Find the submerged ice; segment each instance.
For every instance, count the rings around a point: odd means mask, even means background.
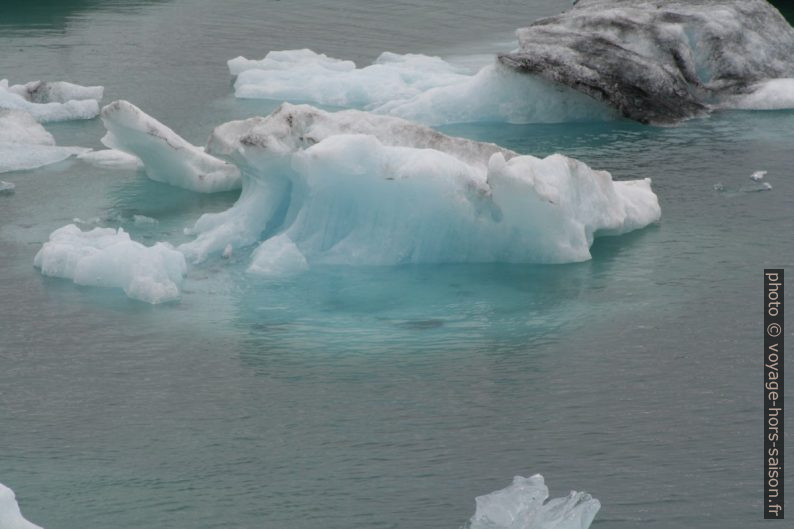
[[[95,118],[99,112],[99,103],[103,96],[104,88],[100,86],[83,86],[62,81],[56,82],[49,82],[35,81],[19,85],[9,85],[9,81],[4,79],[0,81],[0,108],[22,110],[27,112],[40,122],[47,122]]]
[[[590,259],[589,249],[595,236],[622,233],[643,227],[660,219],[660,207],[647,179],[616,183],[606,171],[594,171],[581,162],[558,154],[542,159],[518,154],[495,145],[446,136],[434,130],[402,119],[354,110],[331,113],[309,106],[284,104],[270,116],[227,123],[215,129],[208,144],[208,152],[234,161],[243,171],[243,191],[237,203],[225,212],[202,215],[193,228],[196,239],[179,247],[191,260],[200,261],[229,247],[240,248],[260,242],[249,271],[277,275],[314,264],[390,265],[405,263],[472,262],[569,262]]]
[[[468,122],[499,122],[522,123],[604,119],[611,117],[610,109],[568,88],[555,86],[543,80],[517,73],[497,63],[489,64],[475,73],[455,66],[437,57],[415,54],[384,53],[371,65],[359,69],[352,61],[335,59],[309,50],[270,51],[263,60],[249,60],[239,56],[228,63],[231,74],[236,76],[235,93],[238,98],[261,98],[365,109],[376,113],[392,115],[432,125]]]
[[[764,108],[763,101],[780,95],[779,85],[765,84],[772,79],[794,77],[794,30],[779,12],[765,0],[692,0],[687,2],[651,0],[579,0],[573,8],[559,15],[540,20],[518,31],[519,50],[499,56],[500,61],[514,70],[543,78],[560,85],[570,87],[612,106],[625,116],[646,123],[669,123],[703,113],[714,107]],[[759,93],[756,97],[742,98],[760,90],[767,90],[769,94]],[[794,97],[789,92],[786,105],[790,104]]]
[[[34,258],[34,264],[44,275],[71,279],[79,285],[121,288],[131,298],[155,304],[179,299],[179,288],[186,271],[185,257],[166,243],[160,243],[147,247],[132,240],[123,229],[97,228],[84,232],[73,223],[53,232]]]
[[[56,146],[54,137],[27,112],[19,110],[0,109],[0,173],[31,169],[59,162],[72,156],[87,153],[90,149],[78,147],[66,147]]]
[[[207,193],[240,188],[240,176],[237,167],[205,153],[203,149],[191,144],[164,125],[127,101],[118,100],[102,108],[101,117],[107,131],[101,142],[111,149],[110,153],[98,154],[88,160],[93,163],[107,165],[114,164],[130,168],[136,167],[138,159],[151,179],[194,191]],[[118,155],[118,151],[126,153],[126,157]]]

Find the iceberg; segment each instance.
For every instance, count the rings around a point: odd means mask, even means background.
[[[477,262],[535,262],[556,263],[588,260],[594,236],[626,233],[658,221],[662,212],[649,180],[613,181],[608,172],[592,170],[582,162],[559,155],[540,158],[524,156],[492,144],[451,137],[399,118],[352,110],[330,113],[307,105],[283,104],[269,116],[227,123],[214,129],[206,148],[210,153],[230,159],[242,169],[243,189],[239,200],[227,211],[202,215],[191,231],[198,237],[178,248],[197,263],[214,253],[260,243],[249,272],[278,275],[314,264],[389,265],[407,263]]]
[[[207,193],[237,189],[241,187],[239,170],[235,166],[208,154],[201,148],[191,144],[164,125],[127,101],[118,100],[104,107],[101,113],[101,118],[107,130],[107,134],[102,139],[103,144],[112,149],[126,153],[140,160],[148,176],[153,180],[198,192]],[[121,159],[118,155],[109,153],[102,157],[102,163],[117,163],[131,167],[133,163],[131,158]],[[99,164],[99,159],[95,157],[89,161]]]
[[[359,69],[352,61],[335,59],[309,50],[270,51],[263,60],[256,61],[239,57],[228,61],[230,73],[236,75],[235,94],[237,98],[260,98],[364,109],[377,113],[396,116],[431,125],[471,122],[499,122],[522,123],[610,119],[614,116],[610,109],[569,88],[556,86],[544,80],[520,74],[498,63],[490,64],[473,73],[436,57],[414,54],[384,53],[371,65]]]
[[[0,109],[0,173],[21,170],[31,169],[59,162],[72,156],[85,153],[91,150],[79,147],[60,147],[55,145],[55,141],[51,134],[28,113],[20,110],[8,110]]]
[[[57,82],[49,82],[35,81],[20,85],[9,85],[8,80],[4,79],[0,81],[0,108],[22,110],[29,112],[38,122],[47,122],[95,118],[99,113],[99,103],[103,96],[104,88],[100,86],[83,86],[61,81]]]
[[[781,84],[763,84],[769,80],[794,77],[794,30],[780,13],[765,0],[693,0],[685,2],[650,0],[578,0],[573,8],[559,15],[539,20],[517,32],[520,49],[499,56],[500,62],[514,70],[572,88],[610,105],[626,117],[645,123],[667,124],[706,113],[715,108],[739,106],[746,108],[763,108],[761,101],[779,100]],[[735,97],[753,93],[758,95],[745,99]],[[794,99],[789,91],[786,106]]]
[[[556,498],[547,502],[549,491],[542,475],[537,474],[528,478],[516,476],[508,487],[476,498],[476,512],[468,522],[464,525],[464,529],[588,529],[602,504],[587,493],[572,491],[566,498]]]
[[[22,515],[13,490],[0,483],[0,529],[42,529],[41,527],[32,523],[25,519]]]
[[[178,299],[180,294],[179,288],[187,269],[184,256],[166,243],[157,243],[149,248],[132,240],[123,229],[97,228],[85,232],[71,223],[53,232],[34,258],[34,264],[44,275],[71,279],[79,285],[122,288],[129,298],[156,304]]]

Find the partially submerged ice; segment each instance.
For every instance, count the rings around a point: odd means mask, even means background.
[[[566,497],[546,501],[549,497],[549,491],[542,475],[537,474],[527,478],[516,476],[511,485],[501,490],[476,498],[476,512],[463,528],[466,529],[588,529],[602,504],[587,493],[573,491]]]
[[[794,77],[794,30],[777,10],[765,0],[579,0],[573,8],[559,15],[539,20],[517,32],[520,47],[517,51],[500,55],[499,60],[506,66],[577,90],[614,107],[624,116],[645,123],[669,123],[704,113],[714,107],[763,108],[764,93],[749,99],[739,98],[764,89],[779,95],[778,87],[765,84],[770,79]],[[794,100],[789,93],[788,105]]]
[[[95,228],[89,231],[83,231],[72,223],[53,232],[34,258],[34,264],[44,275],[70,279],[79,285],[121,288],[131,298],[154,304],[178,299],[180,295],[180,285],[187,270],[184,255],[165,243],[157,243],[149,248],[132,240],[123,229]]]
[[[0,108],[22,110],[28,112],[39,122],[47,122],[95,118],[99,113],[99,103],[103,96],[104,88],[100,86],[83,86],[62,81],[56,82],[49,82],[35,81],[18,85],[9,85],[8,80],[4,79],[0,81]]]
[[[570,262],[590,259],[589,249],[595,236],[625,233],[658,221],[661,208],[648,180],[613,181],[608,172],[592,170],[582,162],[557,154],[544,159],[524,156],[492,144],[450,137],[427,127],[396,118],[354,110],[331,113],[310,106],[283,104],[269,116],[227,123],[215,129],[206,148],[210,153],[233,160],[243,171],[243,191],[238,201],[228,211],[203,215],[193,227],[196,239],[179,247],[191,260],[200,261],[212,254],[261,242],[250,271],[277,276],[316,263],[366,265],[455,262]]]
[[[19,170],[31,169],[59,162],[73,156],[88,152],[90,149],[78,147],[66,147],[56,146],[54,137],[26,111],[17,110],[0,109],[0,173]]]
[[[32,523],[25,519],[22,515],[13,490],[0,483],[0,529],[42,529],[41,527]]]
[[[470,122],[507,122],[514,123],[557,122],[611,118],[613,114],[608,108],[571,89],[554,85],[544,80],[518,73],[497,63],[487,65],[478,71],[471,72],[436,57],[414,54],[383,53],[373,64],[358,69],[352,61],[335,59],[309,50],[270,51],[263,60],[251,60],[240,57],[228,61],[230,73],[236,75],[235,94],[238,98],[260,98],[364,109],[377,113],[396,116],[431,125]]]
[[[149,177],[154,180],[194,191],[208,193],[240,188],[240,174],[236,166],[216,158],[204,152],[202,148],[192,145],[178,135],[172,130],[127,101],[118,100],[104,107],[100,115],[108,133],[102,138],[103,144],[112,149],[126,153],[134,158],[120,159],[117,155],[109,154],[106,160],[89,160],[95,163],[108,162],[116,162],[131,167],[134,163],[133,159],[138,159]]]

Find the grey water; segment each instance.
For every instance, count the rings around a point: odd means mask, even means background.
[[[127,299],[119,290],[77,287],[69,281],[41,277],[31,262],[50,232],[78,218],[128,230],[136,240],[182,242],[184,229],[203,213],[231,206],[236,194],[198,195],[151,181],[140,173],[102,170],[74,161],[1,177],[16,184],[16,195],[0,197],[0,481],[14,489],[25,517],[47,529],[132,528],[458,528],[474,512],[474,497],[506,486],[514,475],[544,474],[554,496],[585,489],[604,504],[593,526],[601,529],[762,528],[761,284],[763,267],[788,267],[794,260],[794,111],[728,112],[662,129],[624,121],[550,125],[456,125],[443,132],[489,141],[538,157],[560,151],[623,179],[650,177],[663,209],[661,224],[626,236],[597,239],[591,262],[563,265],[449,265],[376,268],[322,267],[291,281],[260,281],[245,276],[243,259],[213,260],[190,271],[179,303],[153,307]],[[269,112],[278,102],[235,100],[224,61],[239,55],[260,59],[270,49],[306,48],[365,64],[384,51],[455,55],[491,53],[510,43],[513,29],[568,6],[567,1],[303,1],[209,0],[0,2],[0,76],[14,83],[42,79],[105,85],[105,101],[126,98],[199,145],[220,122]],[[96,120],[46,125],[60,144],[100,148],[103,125]],[[751,192],[749,174],[766,169],[773,191]],[[158,218],[157,225],[134,225],[135,214]]]

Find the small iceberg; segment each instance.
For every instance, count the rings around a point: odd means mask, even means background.
[[[32,169],[59,162],[72,156],[87,153],[90,149],[79,147],[64,147],[56,146],[54,137],[26,111],[17,110],[0,109],[0,173],[21,170]]]
[[[155,304],[176,300],[180,295],[179,287],[187,270],[184,255],[165,243],[157,243],[153,246],[147,247],[132,240],[123,229],[97,228],[85,232],[71,223],[53,232],[34,258],[34,264],[44,275],[69,279],[79,285],[122,288],[129,298]]]
[[[0,196],[5,195],[11,195],[15,193],[15,184],[13,183],[0,180]]]
[[[123,165],[129,169],[136,163],[132,160],[140,160],[148,176],[153,180],[194,191],[206,193],[239,189],[241,185],[239,170],[235,166],[208,154],[201,148],[191,144],[164,125],[127,101],[118,100],[104,107],[100,115],[108,133],[102,138],[103,144],[115,151],[93,156],[88,161],[95,163]],[[127,157],[120,157],[116,151],[126,153]]]
[[[40,122],[48,122],[95,118],[99,113],[99,103],[103,96],[104,88],[100,86],[83,86],[61,81],[57,82],[48,82],[36,81],[18,85],[9,85],[8,80],[4,79],[0,81],[0,108],[22,110],[27,112]]]
[[[207,152],[230,159],[243,170],[243,191],[238,201],[227,211],[202,215],[191,231],[197,238],[178,247],[196,263],[229,247],[240,248],[261,242],[249,270],[254,273],[279,275],[315,264],[381,265],[457,262],[532,262],[559,263],[588,260],[594,236],[623,234],[660,220],[661,209],[648,179],[614,182],[607,171],[594,171],[582,162],[557,154],[543,159],[521,155],[493,144],[447,136],[427,127],[396,118],[352,110],[330,113],[307,105],[283,104],[269,116],[231,122],[215,128],[208,143]]]
[[[42,529],[41,527],[32,523],[25,519],[22,515],[13,490],[0,483],[0,529]]]

